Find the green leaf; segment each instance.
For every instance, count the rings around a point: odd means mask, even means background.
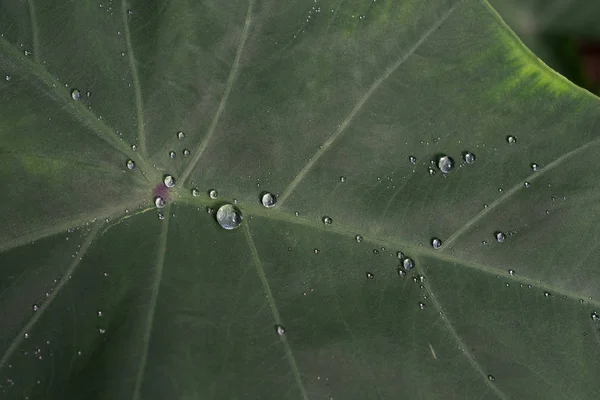
[[[0,6],[0,76],[11,77],[0,81],[0,175],[7,190],[1,198],[0,296],[3,324],[0,333],[0,394],[10,399],[377,399],[381,398],[466,399],[597,398],[600,394],[600,324],[590,316],[600,305],[597,261],[600,226],[596,221],[600,148],[598,139],[599,99],[556,74],[527,50],[484,0],[336,1],[73,2],[4,0]],[[213,211],[226,203],[236,203],[244,218],[238,229],[225,231],[217,222]],[[454,157],[455,167],[446,175],[430,164],[443,154]],[[264,190],[279,195],[274,208],[264,208],[259,200]],[[403,276],[399,250],[416,266]],[[471,165],[460,160],[466,150],[477,156]],[[162,182],[168,173],[177,179],[170,190]],[[167,207],[156,209],[155,195],[163,195]],[[438,250],[430,245],[435,236],[444,242]],[[503,243],[494,239],[497,232],[506,234]]]

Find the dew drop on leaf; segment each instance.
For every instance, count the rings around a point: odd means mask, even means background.
[[[182,131],[178,131],[177,133],[177,137],[179,140],[184,139],[185,135],[186,134]]]
[[[431,239],[431,244],[434,249],[439,249],[441,247],[442,243],[442,242],[439,238],[435,237]]]
[[[176,154],[175,151],[169,151],[169,157],[172,159],[176,158]]]
[[[396,255],[398,259],[404,259],[405,257],[404,253],[401,251],[397,251]]]
[[[370,279],[374,279],[374,274],[370,272],[367,272],[366,275],[367,278]]]
[[[295,211],[295,215],[297,218],[300,214],[298,211]]]
[[[210,198],[213,199],[213,200],[218,198],[218,193],[215,189],[211,189],[208,193]]]
[[[514,276],[515,274],[515,270],[511,269],[508,270],[509,275]]]
[[[28,333],[24,333],[24,338],[27,339],[29,338],[29,334]]]
[[[171,175],[166,175],[163,180],[164,183],[166,187],[170,188],[175,186],[175,178]]]
[[[6,75],[5,78],[6,81],[10,81],[11,80],[11,76],[10,75]]]
[[[162,197],[158,196],[155,199],[155,204],[157,208],[164,208],[166,204],[166,202]]]
[[[529,188],[531,187],[531,183],[529,182],[524,182],[524,186],[525,188]]]
[[[531,165],[531,169],[535,172],[539,171],[540,167],[537,163],[532,163]]]
[[[261,202],[264,207],[269,208],[273,207],[276,203],[277,201],[276,196],[269,192],[264,192],[261,197]]]
[[[356,235],[355,238],[356,242],[361,243],[363,241],[363,237],[360,235]]]
[[[488,380],[493,381],[495,381],[495,377],[492,375],[490,374],[486,377],[488,377]]]
[[[183,151],[183,155],[185,156],[189,156],[190,154],[190,150],[188,149],[184,149]]]
[[[373,249],[373,253],[374,255],[378,255],[379,254],[379,250],[377,249]]]
[[[35,304],[34,303],[33,307],[32,307],[34,312],[37,312],[39,309],[39,305]]]
[[[322,219],[323,223],[326,225],[331,225],[332,223],[332,218],[331,218],[328,216],[324,216]]]
[[[164,220],[165,217],[163,213],[159,212],[158,214],[157,212],[157,216],[159,220]]]
[[[191,191],[191,192],[194,197],[198,197],[200,195],[200,191],[196,188],[193,188]]]
[[[404,269],[403,270],[400,266],[397,271],[399,276],[404,277],[408,274],[407,273]]]
[[[98,330],[100,334],[103,334],[107,331],[103,328],[98,328]]]
[[[218,210],[216,214],[216,219],[220,226],[227,230],[232,230],[237,228],[241,223],[243,219],[241,212],[238,208],[231,204],[223,204]]]
[[[591,314],[591,319],[594,321],[600,321],[600,315],[597,311],[593,311]]]
[[[136,166],[134,161],[130,159],[128,161],[127,159],[126,165],[129,170],[131,170],[135,168],[135,166]]]
[[[434,175],[436,174],[436,170],[431,166],[428,167],[428,172],[430,175]]]
[[[275,329],[277,334],[280,336],[284,335],[285,333],[285,328],[281,325],[277,324],[279,325],[275,325]]]
[[[506,237],[506,236],[503,232],[499,231],[496,231],[494,235],[497,241],[497,242],[501,243],[505,241]]]
[[[473,164],[476,160],[476,155],[468,151],[467,151],[463,153],[463,160],[468,164]]]
[[[551,296],[552,295],[548,292],[546,291],[545,290],[544,295],[546,298],[550,298]]]
[[[71,95],[72,99],[76,101],[80,100],[81,96],[81,92],[78,89],[74,88],[73,90],[72,88]]]
[[[320,250],[319,252],[319,249],[316,248],[313,250],[314,254],[319,254]]]
[[[132,144],[131,147],[132,151],[135,151],[133,152],[137,151],[137,146],[136,144]]]
[[[411,155],[410,157],[409,155],[409,162],[413,165],[415,165],[417,161],[416,157]]]
[[[425,303],[421,302],[418,303],[420,309],[422,310],[426,308],[426,307]]]
[[[450,157],[446,155],[443,155],[439,157],[437,165],[441,172],[446,173],[448,173],[453,169],[454,165],[454,160]]]
[[[402,261],[403,268],[408,271],[409,270],[414,268],[414,262],[411,258],[407,257]]]
[[[517,138],[515,136],[509,135],[506,139],[509,144],[513,144],[517,142]]]
[[[340,178],[340,182],[342,182],[342,183],[346,181],[346,177],[342,176]]]

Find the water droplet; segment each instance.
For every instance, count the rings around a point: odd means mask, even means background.
[[[551,296],[552,295],[548,292],[546,291],[545,290],[544,295],[546,298],[550,298]]]
[[[463,153],[463,160],[468,164],[473,164],[476,160],[476,155],[468,151],[467,151]]]
[[[182,131],[178,131],[177,133],[177,137],[179,140],[184,139],[185,135],[186,134]]]
[[[100,310],[97,311],[97,316],[100,317],[102,317],[103,316],[103,312]]]
[[[439,238],[435,237],[431,240],[432,247],[435,249],[439,249],[441,247],[442,243],[442,242]]]
[[[342,183],[346,181],[346,177],[342,176],[340,178],[340,182],[342,182]]]
[[[436,170],[431,166],[428,167],[428,172],[430,175],[434,175],[436,174]]]
[[[531,183],[529,182],[524,182],[524,186],[525,188],[529,188],[531,187]]]
[[[27,333],[25,333],[24,336],[25,339],[28,339],[29,338],[29,334]]]
[[[377,249],[373,249],[373,253],[374,255],[378,255],[379,254],[379,250]]]
[[[285,333],[285,328],[281,325],[275,325],[275,329],[277,334],[280,336],[284,335]]]
[[[166,204],[166,202],[162,197],[158,196],[155,199],[155,204],[157,208],[164,208]]]
[[[215,189],[211,189],[208,193],[210,198],[213,199],[213,200],[218,198],[218,193]]]
[[[356,235],[355,238],[355,240],[359,243],[363,241],[363,236],[359,235]]]
[[[175,178],[171,175],[166,175],[163,180],[164,183],[166,187],[170,188],[175,186]]]
[[[332,218],[331,218],[328,216],[324,216],[322,219],[323,223],[326,225],[331,225],[332,223]]]
[[[401,251],[397,251],[396,256],[398,257],[396,258],[402,259],[406,258],[405,257],[404,253]]]
[[[409,270],[414,268],[414,262],[411,258],[407,257],[402,261],[403,268],[408,271]]]
[[[195,197],[199,196],[200,195],[200,191],[196,188],[193,188],[191,191],[192,195]]]
[[[295,213],[296,218],[297,217],[301,214],[297,211]]]
[[[398,271],[397,270],[399,276],[404,277],[407,275],[407,272],[400,267],[399,266]]]
[[[6,75],[5,78],[6,81],[10,81],[12,79],[10,75]]]
[[[426,308],[426,307],[425,303],[421,302],[418,303],[420,309],[422,310]]]
[[[531,169],[535,172],[539,171],[540,167],[537,163],[532,163],[531,165]]]
[[[366,275],[367,278],[370,279],[374,279],[374,274],[370,272],[367,272]]]
[[[164,220],[165,217],[163,213],[159,212],[158,211],[157,216],[159,220]]]
[[[103,334],[107,331],[103,328],[98,328],[98,330],[100,334]]]
[[[37,312],[39,309],[39,305],[35,304],[34,303],[33,307],[32,307],[34,312]]]
[[[184,149],[183,151],[183,155],[185,156],[189,156],[190,154],[190,150],[188,149]]]
[[[593,311],[591,314],[591,319],[595,321],[600,321],[600,315],[597,311]]]
[[[243,219],[242,213],[238,208],[233,205],[229,204],[225,204],[220,207],[217,212],[216,215],[217,222],[225,229],[232,230],[238,227],[241,223]]]
[[[81,92],[77,89],[72,89],[71,94],[72,99],[77,101],[80,100],[81,96]]]
[[[495,381],[495,377],[492,375],[490,374],[486,377],[488,377],[488,380],[493,381]]]
[[[319,254],[320,250],[316,248],[313,250],[314,254]]]
[[[261,197],[261,202],[263,206],[269,208],[273,207],[276,203],[277,201],[276,196],[269,192],[264,192]]]
[[[176,154],[175,151],[169,151],[169,157],[172,159],[176,158]]]
[[[514,276],[515,274],[515,270],[511,269],[508,270],[509,275]]]
[[[132,144],[131,147],[132,151],[135,151],[133,152],[137,151],[137,146],[136,144]]]
[[[497,242],[501,243],[505,241],[506,237],[506,236],[503,232],[499,231],[498,231],[494,234],[497,241]]]
[[[409,155],[409,162],[413,165],[415,165],[417,161],[416,157],[411,155],[410,157]]]
[[[214,208],[210,207],[207,207],[206,209],[207,213],[213,215],[211,214],[215,214],[215,212]]]
[[[438,162],[437,164],[440,171],[444,173],[448,173],[453,169],[454,165],[454,160],[450,157],[446,155],[443,155],[439,157]]]
[[[127,159],[126,165],[129,170],[131,170],[135,168],[135,166],[136,166],[134,161],[130,159],[128,161]]]
[[[513,144],[517,142],[517,138],[515,136],[509,135],[506,139],[509,144]]]

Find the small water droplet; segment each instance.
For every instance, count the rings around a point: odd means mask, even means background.
[[[213,200],[218,198],[218,193],[215,189],[211,189],[208,193],[210,198],[213,199]]]
[[[103,316],[103,312],[100,310],[97,311],[97,316],[100,317],[102,317]]]
[[[28,339],[30,335],[28,333],[24,333],[24,338],[27,339]]]
[[[320,250],[316,248],[313,250],[314,254],[319,254]]]
[[[514,136],[510,135],[506,137],[506,139],[509,144],[513,144],[517,142],[517,138]]]
[[[410,157],[409,155],[409,162],[413,165],[415,165],[417,161],[416,157],[411,155]]]
[[[399,276],[404,277],[407,275],[407,272],[399,266],[398,270],[397,271]]]
[[[194,197],[198,197],[200,195],[200,191],[196,188],[193,188],[191,191],[191,192]]]
[[[177,137],[179,140],[184,139],[185,135],[186,134],[182,131],[178,131],[177,133]]]
[[[273,194],[269,192],[264,192],[261,196],[261,202],[264,207],[269,208],[274,207],[277,201],[276,196]]]
[[[420,309],[422,310],[426,308],[426,304],[422,302],[419,302],[418,304]]]
[[[428,167],[428,172],[430,175],[434,175],[436,174],[436,170],[431,166]]]
[[[373,253],[374,255],[378,255],[379,254],[379,250],[377,249],[373,249]]]
[[[486,377],[488,377],[488,380],[493,381],[495,381],[495,377],[492,375],[490,374]]]
[[[597,311],[593,311],[591,314],[591,319],[595,321],[600,321],[600,315]]]
[[[346,182],[346,177],[342,176],[340,178],[340,182]]]
[[[407,257],[402,261],[403,268],[408,271],[409,270],[414,268],[414,262],[411,258]]]
[[[158,211],[157,216],[159,220],[164,220],[165,217],[163,213],[159,212]]]
[[[440,171],[444,173],[448,173],[453,169],[454,165],[454,160],[450,157],[446,155],[441,155],[438,159],[437,165]]]
[[[135,166],[136,166],[134,161],[130,159],[128,161],[127,159],[126,165],[129,170],[131,170],[135,168]]]
[[[74,88],[73,90],[72,88],[71,95],[72,99],[76,101],[80,100],[81,96],[81,92],[78,89]]]
[[[166,187],[170,188],[175,186],[175,178],[171,175],[166,175],[163,180],[164,183]]]
[[[137,151],[137,146],[136,144],[132,144],[131,147],[132,151],[135,151],[133,152]]]
[[[103,334],[107,331],[103,328],[98,328],[98,330],[100,334]]]
[[[526,181],[525,183],[524,181],[524,186],[525,188],[529,188],[531,187],[531,183]]]
[[[536,163],[532,163],[531,165],[531,169],[535,172],[539,171],[540,170],[540,166]]]
[[[361,235],[356,235],[355,238],[355,240],[359,243],[363,241],[363,236]]]
[[[34,303],[33,307],[32,307],[34,312],[37,312],[39,309],[39,305],[35,304]]]
[[[463,153],[463,160],[468,164],[473,164],[476,160],[476,155],[468,151],[467,151]]]
[[[374,279],[374,274],[370,272],[366,272],[366,277],[369,279]]]
[[[6,81],[10,81],[12,79],[10,75],[6,75],[5,78]]]
[[[241,212],[238,208],[231,204],[224,204],[217,210],[216,217],[217,221],[223,228],[228,230],[232,230],[238,227],[242,223],[243,217]]]
[[[550,298],[551,296],[552,295],[548,292],[546,291],[545,290],[544,295],[546,298]]]
[[[515,274],[515,270],[511,269],[508,270],[509,275],[514,276]]]
[[[397,251],[396,255],[398,259],[404,259],[405,257],[404,253],[401,251]]]
[[[207,213],[211,215],[214,214],[215,214],[215,209],[211,207],[207,207],[206,210]]]
[[[284,335],[285,333],[285,328],[281,325],[275,325],[275,329],[277,334],[280,336]]]
[[[297,218],[300,214],[298,211],[295,211],[295,215]]]
[[[190,150],[188,149],[184,149],[183,151],[183,155],[185,156],[189,156],[190,154]]]
[[[175,151],[169,151],[169,157],[172,159],[176,158],[176,154]]]
[[[326,225],[331,225],[332,223],[332,218],[331,218],[328,216],[324,216],[322,219],[323,223]]]
[[[155,199],[155,204],[157,208],[164,208],[166,204],[166,202],[162,197],[158,196]]]
[[[494,233],[495,237],[497,241],[497,242],[501,243],[505,241],[506,237],[507,236],[503,233],[504,232],[498,231]]]
[[[442,242],[439,238],[435,237],[431,240],[432,247],[435,249],[439,249],[441,247],[442,243]]]

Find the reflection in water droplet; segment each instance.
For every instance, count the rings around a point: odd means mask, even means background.
[[[367,272],[366,275],[367,278],[370,279],[374,279],[374,274],[370,272]]]
[[[162,197],[158,196],[155,199],[155,204],[157,208],[164,208],[166,204],[166,202]]]
[[[331,225],[332,223],[332,218],[331,218],[328,216],[324,216],[322,219],[323,223],[326,225]]]
[[[166,175],[163,180],[164,183],[166,187],[170,188],[175,186],[175,178],[171,175]]]
[[[414,262],[411,258],[407,257],[402,262],[402,264],[405,270],[409,270],[413,268],[414,268]]]
[[[177,137],[179,140],[184,139],[185,135],[186,134],[182,131],[178,131],[177,133]]]
[[[130,159],[128,161],[127,159],[126,165],[129,170],[131,170],[135,168],[135,166],[136,166],[134,161]]]
[[[448,173],[453,169],[454,165],[454,160],[450,157],[446,155],[443,155],[439,157],[437,165],[441,172],[446,173]]]
[[[591,319],[595,321],[600,321],[600,315],[597,311],[593,311],[591,314]]]
[[[172,159],[176,158],[176,154],[175,151],[169,151],[169,157]]]
[[[435,237],[431,240],[432,247],[435,249],[439,249],[441,247],[442,243],[442,242],[439,238]]]
[[[242,223],[243,217],[241,212],[238,208],[231,204],[224,204],[217,210],[216,217],[217,221],[223,228],[228,230],[232,230],[238,227]]]
[[[346,178],[343,176],[340,177],[340,182],[342,182],[342,183],[346,181]]]
[[[72,99],[76,101],[80,100],[81,96],[81,92],[78,89],[74,88],[73,90],[72,88],[71,95]]]
[[[360,235],[356,235],[355,238],[355,240],[359,243],[363,241],[363,237]]]
[[[488,380],[493,381],[495,381],[495,377],[493,375],[489,374],[488,376]]]
[[[467,151],[463,153],[463,160],[468,164],[473,164],[476,160],[476,155],[468,151]]]
[[[274,206],[276,204],[277,200],[275,195],[269,192],[264,192],[261,197],[261,202],[264,207],[270,208]]]
[[[514,276],[515,274],[515,270],[511,269],[508,270],[509,275]]]
[[[418,303],[420,309],[422,310],[426,308],[426,307],[425,303],[421,302]]]
[[[196,188],[193,188],[191,191],[192,195],[195,197],[199,196],[200,195],[200,191]]]
[[[540,166],[536,163],[532,163],[531,165],[531,169],[535,172],[539,171],[540,170]]]
[[[280,336],[284,335],[285,333],[285,328],[281,325],[275,325],[275,329],[277,334]]]
[[[210,198],[213,199],[213,200],[218,198],[218,192],[214,189],[210,189],[208,193]]]
[[[509,135],[506,139],[509,144],[513,144],[517,142],[517,138],[515,136]]]
[[[531,187],[531,183],[529,182],[524,182],[524,186],[525,188],[529,188]]]

